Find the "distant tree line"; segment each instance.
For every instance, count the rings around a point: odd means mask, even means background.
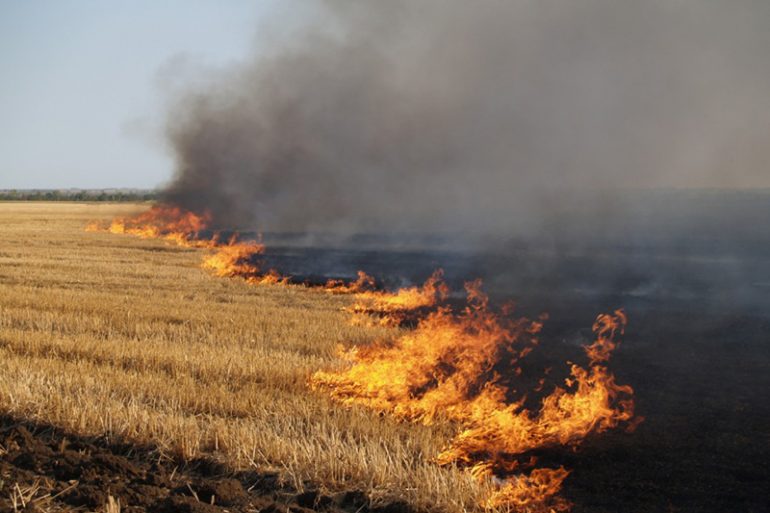
[[[108,202],[127,202],[148,201],[157,200],[160,192],[151,190],[0,190],[0,201],[85,201]]]

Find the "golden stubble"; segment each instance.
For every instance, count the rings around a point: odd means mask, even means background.
[[[26,203],[0,201],[0,409],[6,413],[48,423],[83,434],[117,436],[157,446],[164,455],[182,460],[204,455],[224,461],[234,469],[273,470],[300,489],[310,484],[329,490],[362,489],[375,500],[405,499],[420,509],[458,512],[476,509],[487,490],[466,472],[432,463],[456,430],[447,422],[428,426],[400,423],[362,408],[342,406],[308,388],[308,377],[317,370],[339,368],[337,345],[358,345],[395,337],[397,328],[351,324],[343,309],[351,306],[351,297],[291,286],[250,286],[241,280],[216,278],[200,268],[203,250],[179,247],[165,241],[83,231],[87,223],[142,212],[148,204]]]

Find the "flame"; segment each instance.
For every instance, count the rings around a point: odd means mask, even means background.
[[[96,223],[89,223],[86,227],[87,231],[105,230],[117,234],[128,234],[143,238],[156,238],[163,239],[183,247],[194,247],[210,249],[214,252],[205,257],[201,265],[205,269],[212,271],[218,277],[241,277],[251,284],[271,284],[284,283],[289,279],[281,276],[276,270],[262,271],[255,258],[264,252],[264,247],[260,242],[253,240],[240,240],[236,233],[225,242],[221,242],[218,232],[206,237],[201,233],[210,225],[211,218],[207,212],[201,215],[174,206],[156,205],[147,211],[132,217],[115,218],[106,229]]]
[[[371,276],[364,272],[359,270],[357,273],[357,279],[353,282],[347,283],[343,280],[328,280],[323,289],[332,293],[346,294],[357,293],[362,293],[375,288],[376,284],[375,279]]]
[[[285,284],[289,282],[289,277],[282,276],[274,269],[263,271],[256,260],[257,256],[264,253],[264,245],[254,240],[238,240],[237,235],[233,235],[227,243],[213,246],[214,252],[203,260],[202,267],[213,272],[218,277],[236,277],[241,278],[252,285]]]
[[[419,310],[435,306],[438,302],[443,301],[448,297],[448,287],[443,279],[443,269],[437,269],[425,282],[421,287],[417,286],[402,288],[394,292],[378,290],[361,290],[355,291],[357,300],[348,310],[354,314],[354,323],[364,323],[363,319],[375,316],[379,318],[379,323],[383,325],[400,325]]]
[[[563,482],[570,472],[561,467],[556,469],[540,468],[532,470],[530,474],[515,476],[508,480],[490,495],[485,502],[486,508],[505,507],[510,510],[524,512],[546,512],[551,513],[568,511],[571,507],[570,503],[558,494]]]
[[[106,227],[94,222],[90,223],[85,227],[86,231],[106,231],[116,234],[127,234],[143,238],[160,238],[184,247],[194,247],[212,249],[213,253],[203,259],[202,267],[221,277],[239,277],[254,285],[273,284],[287,284],[291,278],[283,276],[274,269],[263,271],[256,261],[256,256],[264,253],[264,245],[255,240],[240,240],[236,234],[226,242],[220,242],[218,233],[213,233],[207,238],[201,233],[211,225],[211,217],[209,213],[198,214],[175,206],[161,204],[154,206],[147,211],[131,217],[117,217]],[[434,305],[437,298],[443,299],[446,295],[446,288],[442,280],[442,273],[439,269],[422,287],[411,287],[392,293],[374,290],[376,286],[375,278],[359,270],[356,281],[330,280],[322,287],[329,292],[339,294],[358,294],[359,301],[351,310],[363,314],[379,314],[383,324],[399,324],[398,316],[419,308]]]
[[[492,310],[479,280],[466,284],[467,304],[459,313],[442,304],[450,293],[440,268],[424,284],[392,292],[377,290],[374,278],[360,270],[355,281],[330,280],[322,288],[331,293],[356,294],[356,302],[349,310],[356,319],[376,317],[382,325],[400,325],[411,319],[417,324],[391,343],[380,343],[365,347],[355,347],[340,354],[351,363],[346,370],[314,373],[309,380],[312,388],[326,391],[331,397],[347,405],[361,405],[390,414],[399,420],[429,424],[442,420],[456,424],[458,433],[434,459],[437,464],[464,467],[474,477],[492,485],[483,505],[488,508],[503,508],[532,513],[556,513],[569,510],[572,505],[558,494],[570,471],[563,468],[537,468],[536,450],[560,446],[576,446],[588,436],[626,423],[631,430],[643,418],[634,416],[633,388],[617,384],[606,365],[628,320],[622,310],[598,316],[594,324],[595,342],[584,347],[588,365],[569,364],[569,378],[545,395],[546,378],[541,378],[531,392],[544,394],[534,412],[525,407],[528,391],[521,389],[521,361],[536,348],[544,316],[535,321],[511,316],[512,308],[505,305],[500,312]],[[236,234],[223,243],[218,234],[202,236],[211,222],[209,214],[199,215],[173,206],[159,205],[131,218],[116,218],[106,229],[92,222],[85,230],[101,230],[147,238],[161,238],[185,247],[198,247],[210,249],[201,266],[220,277],[240,277],[250,284],[286,284],[289,280],[274,270],[263,271],[256,259],[265,252],[260,241],[240,239]]]
[[[115,218],[106,230],[112,233],[119,234],[128,234],[144,238],[164,238],[183,246],[206,246],[213,241],[199,238],[199,233],[207,228],[211,220],[208,212],[201,215],[174,206],[162,205],[155,205],[147,211],[132,217]],[[89,225],[87,229],[96,227]]]
[[[233,236],[226,244],[216,246],[215,252],[209,256],[205,257],[202,264],[203,268],[211,270],[216,276],[223,277],[250,277],[260,274],[258,266],[253,263],[253,258],[257,255],[264,253],[264,246],[258,242],[249,240],[245,241],[238,241],[237,236]]]
[[[601,432],[633,418],[632,387],[616,385],[613,376],[601,362],[609,358],[609,348],[618,345],[610,336],[622,332],[626,318],[622,311],[617,311],[614,315],[604,314],[599,316],[595,325],[597,338],[593,344],[584,348],[590,359],[590,367],[586,369],[572,363],[569,377],[565,382],[566,388],[558,387],[549,395],[543,399],[539,412],[535,415],[523,409],[519,403],[506,404],[505,390],[495,383],[487,387],[469,403],[463,412],[463,420],[469,425],[437,459],[441,463],[473,461],[473,455],[487,451],[496,459],[502,459],[511,454],[522,454],[542,447],[577,444],[591,432]],[[592,355],[598,353],[602,359],[595,359]]]
[[[541,401],[538,411],[531,412],[524,408],[525,395],[517,392],[515,378],[520,370],[516,365],[535,347],[542,322],[512,318],[492,311],[478,281],[466,285],[469,305],[457,315],[444,306],[422,319],[414,330],[403,335],[393,343],[354,348],[342,355],[353,364],[348,369],[334,372],[317,372],[311,378],[311,387],[325,390],[335,399],[347,405],[357,404],[391,414],[401,420],[432,423],[441,418],[462,426],[458,434],[436,458],[438,464],[464,466],[481,479],[519,472],[535,464],[527,455],[544,447],[576,445],[591,433],[603,431],[633,418],[632,388],[615,384],[614,377],[603,364],[617,345],[614,337],[623,333],[626,317],[622,311],[599,316],[594,326],[596,341],[584,348],[589,358],[588,369],[572,364],[564,387],[557,387]],[[504,480],[487,500],[489,504],[518,506],[527,505],[524,511],[559,511],[567,508],[567,502],[555,497],[568,473],[562,469],[535,469],[528,476],[516,475]]]
[[[513,357],[518,351],[518,346],[527,347],[533,340],[522,340],[539,330],[540,324],[524,320],[502,322],[493,312],[488,310],[485,296],[475,296],[477,284],[468,284],[468,290],[474,291],[468,307],[457,317],[446,307],[440,308],[419,322],[415,330],[405,334],[392,345],[374,345],[366,347],[355,347],[342,356],[356,364],[343,373],[316,373],[313,378],[314,386],[325,386],[334,398],[348,404],[361,404],[380,411],[389,411],[401,419],[431,422],[440,414],[452,418],[459,418],[457,408],[465,404],[465,392],[481,385],[492,377],[493,367],[505,351]]]
[[[246,277],[247,284],[256,285],[285,285],[289,283],[290,277],[281,275],[276,269],[270,269],[269,270],[260,274]]]

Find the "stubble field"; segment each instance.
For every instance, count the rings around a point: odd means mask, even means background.
[[[151,447],[157,457],[182,465],[201,456],[219,461],[234,471],[274,472],[297,492],[313,486],[325,491],[362,490],[376,503],[402,499],[421,509],[457,512],[473,508],[484,491],[467,473],[434,465],[430,460],[448,441],[453,431],[449,425],[403,425],[366,410],[343,407],[307,387],[311,372],[337,366],[336,345],[364,344],[396,335],[397,329],[350,325],[348,315],[341,311],[351,298],[298,287],[254,287],[236,279],[216,279],[200,268],[201,250],[175,246],[163,241],[83,231],[88,222],[141,212],[147,205],[0,202],[0,414],[52,426],[80,435],[105,437]],[[0,476],[0,496],[19,495],[11,476]],[[65,507],[63,494],[45,503],[52,508]],[[45,493],[44,482],[36,493]]]

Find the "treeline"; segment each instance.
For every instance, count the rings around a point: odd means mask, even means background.
[[[0,201],[85,201],[108,202],[125,202],[148,201],[157,200],[160,192],[152,190],[0,190]]]

